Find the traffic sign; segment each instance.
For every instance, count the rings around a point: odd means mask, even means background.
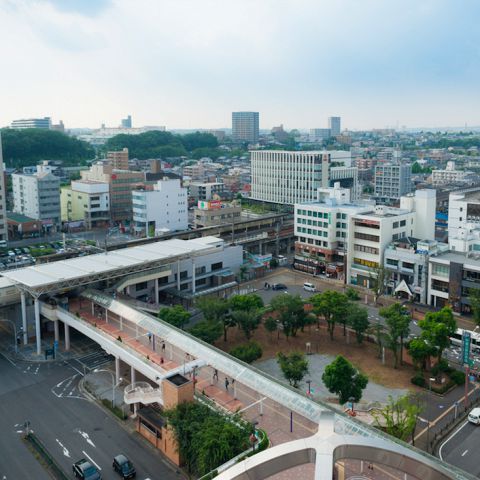
[[[466,331],[464,331],[462,337],[462,363],[465,365],[469,365],[470,363],[471,338],[471,333]]]

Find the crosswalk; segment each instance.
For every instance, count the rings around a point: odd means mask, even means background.
[[[78,357],[70,362],[71,366],[79,370],[84,374],[111,362],[114,360],[114,357],[108,354],[102,350],[98,350],[83,356]]]

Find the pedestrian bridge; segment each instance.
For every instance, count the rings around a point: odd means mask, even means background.
[[[315,462],[315,480],[331,480],[334,463],[345,458],[357,459],[394,468],[407,475],[424,480],[473,479],[470,475],[358,421],[354,418],[335,412],[326,404],[314,400],[307,395],[280,382],[250,365],[245,364],[216,348],[197,339],[189,334],[98,290],[86,290],[79,299],[72,299],[67,306],[51,305],[40,301],[42,315],[55,322],[62,322],[94,340],[106,351],[126,363],[149,379],[158,388],[147,382],[137,382],[132,378],[132,384],[125,389],[125,402],[129,404],[163,402],[162,381],[176,373],[191,374],[211,372],[218,377],[218,371],[233,382],[252,392],[260,399],[245,407],[244,411],[253,407],[264,399],[268,399],[272,410],[284,411],[303,419],[318,430],[315,434],[289,442],[281,443],[227,469],[218,476],[219,480],[240,480],[261,479],[297,465]],[[144,346],[137,348],[146,335],[142,331],[153,336],[153,350],[145,356]],[[120,328],[114,327],[112,322],[117,322]]]

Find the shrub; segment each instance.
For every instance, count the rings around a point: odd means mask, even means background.
[[[251,363],[258,359],[262,356],[262,349],[258,343],[253,341],[247,343],[239,345],[231,350],[230,353],[233,356],[247,363]]]
[[[439,387],[435,386],[432,385],[431,390],[436,393],[441,395],[445,393],[453,387],[455,386],[455,383],[454,382],[450,380],[451,381],[446,382]]]
[[[454,371],[450,373],[450,377],[451,381],[455,383],[457,385],[461,385],[465,383],[465,373],[460,371],[454,370],[456,371]]]
[[[418,373],[411,378],[411,383],[418,386],[423,387],[427,386],[426,385],[426,383],[425,379],[421,373]]]
[[[356,301],[360,299],[360,297],[358,293],[354,288],[350,287],[348,287],[345,292],[345,294],[348,298],[349,300]]]
[[[437,376],[442,372],[447,372],[449,368],[448,363],[445,359],[441,359],[437,364],[432,367],[431,372],[433,376]]]

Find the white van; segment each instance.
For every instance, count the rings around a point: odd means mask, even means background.
[[[480,408],[477,407],[477,408],[472,409],[468,416],[468,421],[477,425],[479,425],[480,423]]]
[[[316,291],[316,288],[314,284],[307,282],[306,281],[303,285],[303,289],[307,291],[314,292]]]

